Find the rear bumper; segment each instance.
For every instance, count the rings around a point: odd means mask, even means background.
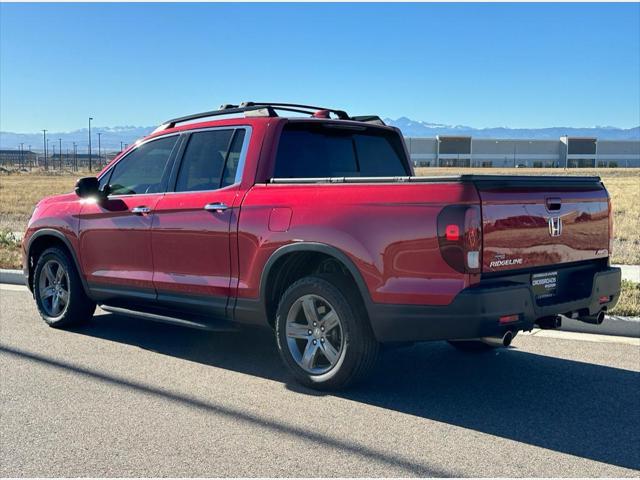
[[[560,297],[558,303],[539,304],[536,300],[529,283],[529,273],[495,280],[484,281],[459,293],[452,303],[446,306],[399,305],[369,304],[368,308],[371,324],[376,338],[382,342],[420,341],[431,340],[464,339],[491,336],[500,336],[507,330],[515,331],[532,329],[537,319],[560,314],[570,315],[577,312],[580,316],[597,314],[603,308],[609,310],[615,306],[620,295],[621,272],[620,268],[608,267],[599,271],[579,270],[578,275],[591,275],[591,293],[580,298]],[[499,317],[518,314],[518,320],[507,324],[500,324]],[[600,303],[600,299],[609,296],[608,302]]]

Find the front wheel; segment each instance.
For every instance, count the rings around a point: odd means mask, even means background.
[[[356,289],[340,275],[320,275],[302,278],[289,287],[282,297],[278,309],[276,319],[276,330],[278,349],[283,360],[298,381],[307,386],[318,389],[334,389],[343,388],[366,376],[374,365],[378,351],[378,344],[374,337]]]
[[[83,288],[79,274],[67,252],[57,247],[46,249],[39,258],[36,265],[33,282],[33,292],[40,315],[47,324],[53,327],[64,327],[80,323],[89,319],[94,313],[96,306],[87,296]]]

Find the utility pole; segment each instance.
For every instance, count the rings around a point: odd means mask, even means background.
[[[28,148],[28,152],[31,152],[32,149],[32,145],[29,145]],[[30,164],[30,166],[34,166],[32,165]]]
[[[76,171],[78,170],[77,159],[77,145],[74,141],[73,143],[73,156],[74,154],[73,160],[74,170]]]
[[[55,170],[55,161],[56,149],[55,142],[52,147],[53,147],[52,163],[52,169]]]
[[[46,134],[47,130],[45,129],[43,129],[43,145],[44,155],[45,171],[47,168],[47,143]]]
[[[101,148],[101,132],[97,132],[98,140],[98,164],[99,166],[102,165]]]
[[[92,158],[91,137],[91,121],[94,119],[91,117],[88,118],[89,123],[88,136],[89,136],[88,141],[88,146],[89,160],[88,158],[89,166],[89,170],[91,173],[92,169]]]
[[[122,152],[123,150],[123,143],[124,142],[120,141],[121,150],[119,151]]]
[[[22,143],[20,144],[21,148],[21,156],[20,154],[21,159],[20,159],[22,166],[21,168],[24,168],[25,164],[24,157],[24,143]]]
[[[60,169],[62,172],[63,168],[62,151],[61,138],[59,138],[59,146],[60,164]]]

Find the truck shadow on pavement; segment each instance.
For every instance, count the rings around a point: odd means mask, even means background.
[[[306,395],[331,395],[449,424],[601,462],[633,469],[640,469],[640,374],[632,371],[531,353],[513,348],[479,354],[467,354],[456,351],[444,342],[427,343],[383,353],[371,380],[347,391],[323,394],[297,386],[288,374],[278,355],[272,334],[264,330],[218,333],[205,332],[108,314],[96,316],[92,322],[73,331],[76,333],[132,345],[158,353],[282,382],[291,390]],[[584,342],[584,349],[592,344]]]

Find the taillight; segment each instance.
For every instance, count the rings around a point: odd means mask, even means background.
[[[452,205],[444,208],[438,216],[438,238],[441,255],[450,266],[461,273],[479,273],[481,265],[481,252],[482,246],[480,206]]]

